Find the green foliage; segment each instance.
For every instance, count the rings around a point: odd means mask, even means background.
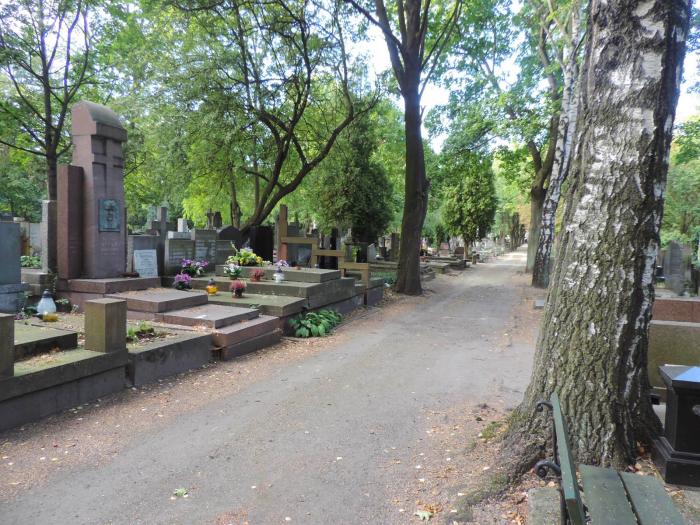
[[[461,236],[468,245],[473,243],[486,236],[493,223],[497,205],[494,182],[494,175],[489,158],[479,158],[475,156],[466,156],[454,160],[449,169],[461,174],[461,180],[455,185],[446,190],[444,195],[445,200],[443,208],[443,221],[449,233]]]
[[[385,168],[373,158],[379,146],[379,140],[370,118],[366,117],[355,121],[347,130],[345,135],[338,142],[331,157],[324,162],[319,183],[319,191],[316,200],[311,201],[318,206],[318,216],[321,223],[327,227],[338,225],[351,228],[356,241],[372,242],[386,230],[395,212],[394,189]]]
[[[142,339],[149,339],[155,337],[161,336],[162,334],[156,331],[148,322],[144,321],[140,321],[137,326],[129,326],[127,329],[127,335],[126,337],[128,342],[136,342]]]
[[[20,261],[21,267],[26,268],[41,268],[41,258],[36,256],[25,256],[20,256]]]
[[[308,312],[289,320],[290,325],[294,331],[296,337],[306,338],[311,337],[322,337],[328,335],[332,329],[340,323],[342,319],[341,314],[331,310],[321,310],[317,312]]]
[[[694,119],[679,126],[677,137],[672,148],[671,165],[668,173],[664,207],[664,213],[661,231],[661,237],[663,245],[672,239],[683,243],[695,243],[700,237],[700,177],[700,120]]]

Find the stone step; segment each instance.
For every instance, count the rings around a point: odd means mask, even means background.
[[[237,344],[249,339],[273,332],[279,328],[280,321],[278,317],[262,315],[253,319],[247,320],[218,329],[212,333],[213,342],[216,347],[222,348]]]
[[[15,361],[51,351],[56,349],[63,350],[77,348],[78,344],[78,333],[44,326],[37,326],[19,321],[15,322],[14,345],[14,357]]]
[[[170,311],[179,310],[204,305],[208,302],[206,293],[197,291],[184,291],[168,288],[152,288],[145,290],[110,294],[109,297],[119,299],[127,300],[127,309],[131,311],[154,313],[161,313]]]
[[[277,329],[272,332],[266,333],[227,347],[220,349],[218,353],[220,360],[227,361],[239,356],[243,355],[277,344],[280,340],[282,335],[282,331]]]
[[[201,306],[165,312],[157,315],[155,320],[163,323],[186,326],[199,326],[214,329],[226,327],[256,318],[259,314],[258,310],[254,309],[239,307],[225,306],[214,304],[206,304]]]
[[[234,298],[229,294],[225,294],[221,293],[215,296],[209,296],[209,303],[232,306],[249,307],[255,306],[262,314],[278,317],[285,317],[298,314],[304,309],[308,307],[308,301],[302,298],[283,296],[253,294],[246,292],[242,298]]]
[[[116,278],[94,279],[74,279],[66,281],[59,281],[58,285],[59,291],[65,291],[98,294],[114,294],[132,291],[138,291],[161,286],[160,278],[156,277],[154,278]]]
[[[310,268],[302,268],[298,270],[293,268],[288,268],[282,271],[285,275],[285,281],[316,283],[320,283],[340,279],[342,273],[338,270]],[[276,271],[275,265],[263,267],[242,267],[241,278],[249,278],[252,273],[256,270],[261,269],[265,271],[265,275],[264,279],[273,280],[273,275]],[[216,265],[216,275],[220,277],[226,277],[223,270],[224,265]]]

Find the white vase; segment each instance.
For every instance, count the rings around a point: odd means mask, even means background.
[[[276,283],[280,283],[284,281],[285,278],[284,273],[280,272],[275,272],[273,275],[274,280]]]

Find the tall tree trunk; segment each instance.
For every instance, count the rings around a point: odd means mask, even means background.
[[[563,75],[564,91],[562,101],[562,109],[558,129],[558,134],[552,172],[543,205],[538,244],[536,250],[532,275],[532,286],[546,288],[549,284],[551,265],[551,255],[555,237],[555,229],[556,215],[561,195],[562,186],[567,178],[570,170],[572,152],[578,118],[579,98],[579,69],[576,48],[578,43],[579,33],[577,18],[577,12],[572,12],[571,34],[573,38],[569,45],[571,50]]]
[[[528,238],[526,268],[526,272],[530,273],[533,269],[536,251],[540,235],[540,227],[542,219],[542,215],[546,190],[544,187],[533,185],[530,192],[530,222],[528,230]]]
[[[416,84],[405,87],[402,92],[405,106],[406,166],[405,200],[402,224],[396,291],[411,295],[419,295],[422,291],[420,276],[420,253],[421,233],[427,209],[428,193],[428,183],[425,171],[425,165],[421,126],[420,95],[418,90],[419,70],[415,76]]]
[[[690,15],[689,0],[592,0],[589,9],[589,33],[581,87],[581,117],[564,228],[545,309],[530,385],[512,423],[508,438],[512,447],[538,431],[544,433],[544,419],[533,418],[535,401],[548,398],[554,390],[558,393],[569,424],[573,452],[579,462],[621,467],[634,459],[636,442],[645,440],[660,427],[649,401],[650,387],[647,374],[648,327],[653,299],[653,272],[657,252],[670,145]]]

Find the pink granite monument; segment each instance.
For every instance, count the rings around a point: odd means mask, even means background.
[[[66,237],[59,244],[59,276],[66,279],[83,278],[92,279],[121,277],[126,269],[126,219],[124,197],[122,144],[127,138],[126,132],[115,113],[105,106],[82,100],[72,108],[72,140],[75,148],[70,169],[59,174],[59,188],[63,190],[63,199],[59,199],[59,237]],[[76,168],[82,172],[82,205],[77,209],[76,194],[69,189],[81,183]]]

